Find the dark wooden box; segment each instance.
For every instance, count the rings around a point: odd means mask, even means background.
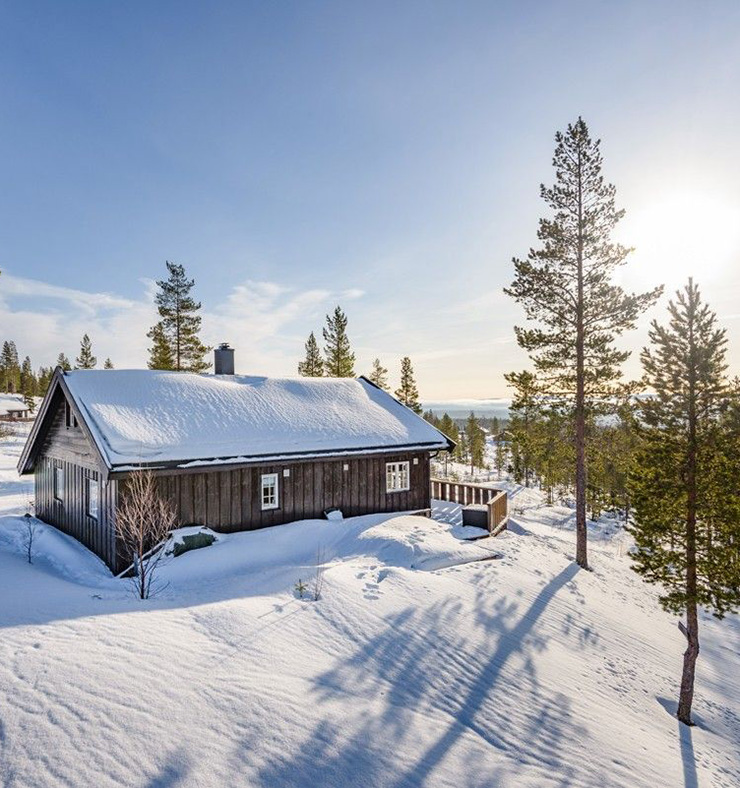
[[[488,529],[488,507],[485,505],[470,505],[462,507],[462,522],[464,526],[472,526],[485,529]]]

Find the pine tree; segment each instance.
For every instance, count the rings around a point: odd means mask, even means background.
[[[204,357],[211,349],[202,343],[199,337],[201,318],[198,313],[202,305],[193,299],[190,293],[195,280],[188,280],[183,266],[167,261],[166,265],[169,275],[167,280],[157,280],[159,291],[155,297],[160,321],[151,328],[147,335],[153,341],[148,364],[150,369],[172,369],[180,371],[203,372],[211,366],[205,361]],[[162,365],[171,358],[171,366]]]
[[[156,323],[147,335],[152,341],[152,346],[149,350],[150,357],[148,363],[148,369],[165,370],[172,370],[176,367],[172,348],[165,334],[163,322]]]
[[[526,370],[519,373],[513,372],[503,375],[509,386],[514,388],[514,394],[510,407],[511,418],[509,428],[512,441],[512,453],[514,461],[514,477],[517,482],[524,481],[526,487],[529,487],[534,469],[535,433],[537,419],[541,417],[536,378],[534,374]]]
[[[367,378],[380,388],[386,391],[390,391],[390,387],[388,381],[388,369],[383,366],[382,365],[379,358],[375,358],[373,362],[373,370]]]
[[[107,357],[104,363],[103,368],[107,370],[111,370],[115,368],[114,367],[113,363],[109,357]]]
[[[39,367],[37,375],[37,396],[45,396],[52,378],[54,370],[53,367],[42,367]]]
[[[634,568],[646,581],[662,585],[661,605],[669,611],[686,616],[678,625],[687,640],[677,715],[680,721],[691,725],[695,667],[699,651],[698,607],[706,608],[719,618],[740,605],[740,418],[740,402],[736,397],[727,414],[728,386],[725,374],[726,335],[716,324],[716,316],[702,300],[697,286],[691,280],[669,305],[670,320],[666,327],[653,321],[649,335],[651,345],[642,352],[644,380],[652,395],[640,400],[637,424],[639,443],[633,474],[629,477],[635,515],[630,530],[635,539]]]
[[[401,377],[400,386],[395,393],[395,397],[402,403],[418,414],[421,414],[423,409],[419,401],[419,393],[415,382],[413,368],[409,357],[403,357],[401,361]]]
[[[21,393],[22,393],[24,402],[32,414],[35,411],[36,405],[34,398],[33,383],[31,378],[26,378],[22,385]]]
[[[445,412],[439,421],[438,429],[456,444],[458,444],[460,439],[459,429],[452,418]],[[444,459],[445,467],[444,471],[446,477],[447,476],[448,466],[449,452],[444,452]]]
[[[621,365],[630,354],[614,348],[615,339],[627,330],[634,328],[637,317],[657,300],[662,288],[640,295],[626,293],[611,281],[616,270],[625,263],[630,250],[611,240],[611,233],[624,214],[615,207],[615,187],[604,182],[599,140],[592,140],[585,122],[581,118],[564,133],[557,132],[553,163],[557,180],[552,187],[541,186],[541,196],[554,213],[553,217],[540,220],[537,235],[542,244],[540,249],[532,249],[526,259],[514,259],[516,278],[505,292],[523,305],[527,318],[536,324],[531,328],[515,327],[518,344],[530,353],[543,392],[558,397],[573,410],[576,495],[576,562],[587,568],[586,492],[587,486],[587,419],[596,402],[612,395],[621,374]]]
[[[26,356],[21,366],[20,379],[20,384],[21,392],[27,393],[32,397],[37,394],[37,380],[34,374],[31,362],[30,357]]]
[[[338,305],[333,314],[326,316],[326,325],[323,330],[325,365],[326,375],[330,377],[355,377],[354,367],[355,354],[351,352],[351,346],[346,333],[347,323],[347,317]]]
[[[19,391],[20,387],[20,367],[17,349],[14,341],[4,341],[0,356],[0,373],[2,376],[2,387],[5,392],[14,393]]]
[[[471,468],[471,476],[477,466],[479,468],[483,467],[485,454],[485,435],[474,413],[472,410],[465,424],[465,431],[468,456]]]
[[[69,360],[62,351],[57,358],[56,366],[60,367],[64,372],[72,370],[71,364]]]
[[[92,353],[92,348],[91,341],[88,334],[84,334],[81,343],[80,353],[75,362],[75,369],[93,369],[97,363],[97,358]]]
[[[322,377],[324,373],[324,364],[313,330],[309,336],[305,344],[305,359],[298,364],[298,374],[304,377]]]

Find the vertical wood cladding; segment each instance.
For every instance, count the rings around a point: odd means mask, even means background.
[[[116,567],[115,513],[117,498],[117,482],[113,480],[105,482],[97,469],[82,466],[70,461],[49,456],[38,458],[35,469],[35,498],[36,516],[77,539],[112,568]],[[99,496],[97,517],[92,517],[88,511],[88,479],[99,484]],[[63,474],[63,482],[60,489],[55,489],[55,475],[59,468]]]
[[[207,471],[157,475],[158,488],[161,495],[172,502],[177,512],[180,525],[204,524],[217,531],[229,532],[255,529],[303,519],[320,518],[326,508],[338,507],[346,517],[378,512],[411,511],[424,510],[430,507],[429,453],[404,453],[306,462],[271,464],[226,470],[211,469]],[[386,463],[409,461],[410,490],[388,493],[386,489]],[[261,510],[261,475],[272,473],[278,476],[278,508]]]

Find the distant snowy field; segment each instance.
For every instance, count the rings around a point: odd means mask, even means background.
[[[0,455],[0,776],[2,786],[363,786],[512,786],[727,787],[740,785],[740,620],[704,621],[695,708],[698,727],[681,731],[673,713],[684,643],[672,617],[659,611],[652,590],[629,570],[625,539],[617,523],[606,518],[591,527],[592,572],[577,571],[572,561],[573,519],[569,508],[543,506],[539,493],[509,485],[516,511],[510,532],[494,540],[460,542],[456,526],[415,517],[370,516],[343,522],[310,521],[221,539],[214,546],[173,559],[162,573],[171,584],[159,599],[140,602],[79,544],[45,526],[32,567],[23,559],[20,537],[31,486],[13,471],[22,440],[3,440]],[[326,566],[324,594],[318,602],[295,598],[295,581],[313,582],[318,548]],[[455,506],[440,505],[438,515],[456,523]]]

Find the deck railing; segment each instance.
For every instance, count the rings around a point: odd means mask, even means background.
[[[431,478],[431,495],[433,499],[451,502],[463,505],[486,505],[488,510],[488,530],[492,535],[496,535],[506,528],[508,520],[508,504],[506,491],[495,489],[479,484]]]

